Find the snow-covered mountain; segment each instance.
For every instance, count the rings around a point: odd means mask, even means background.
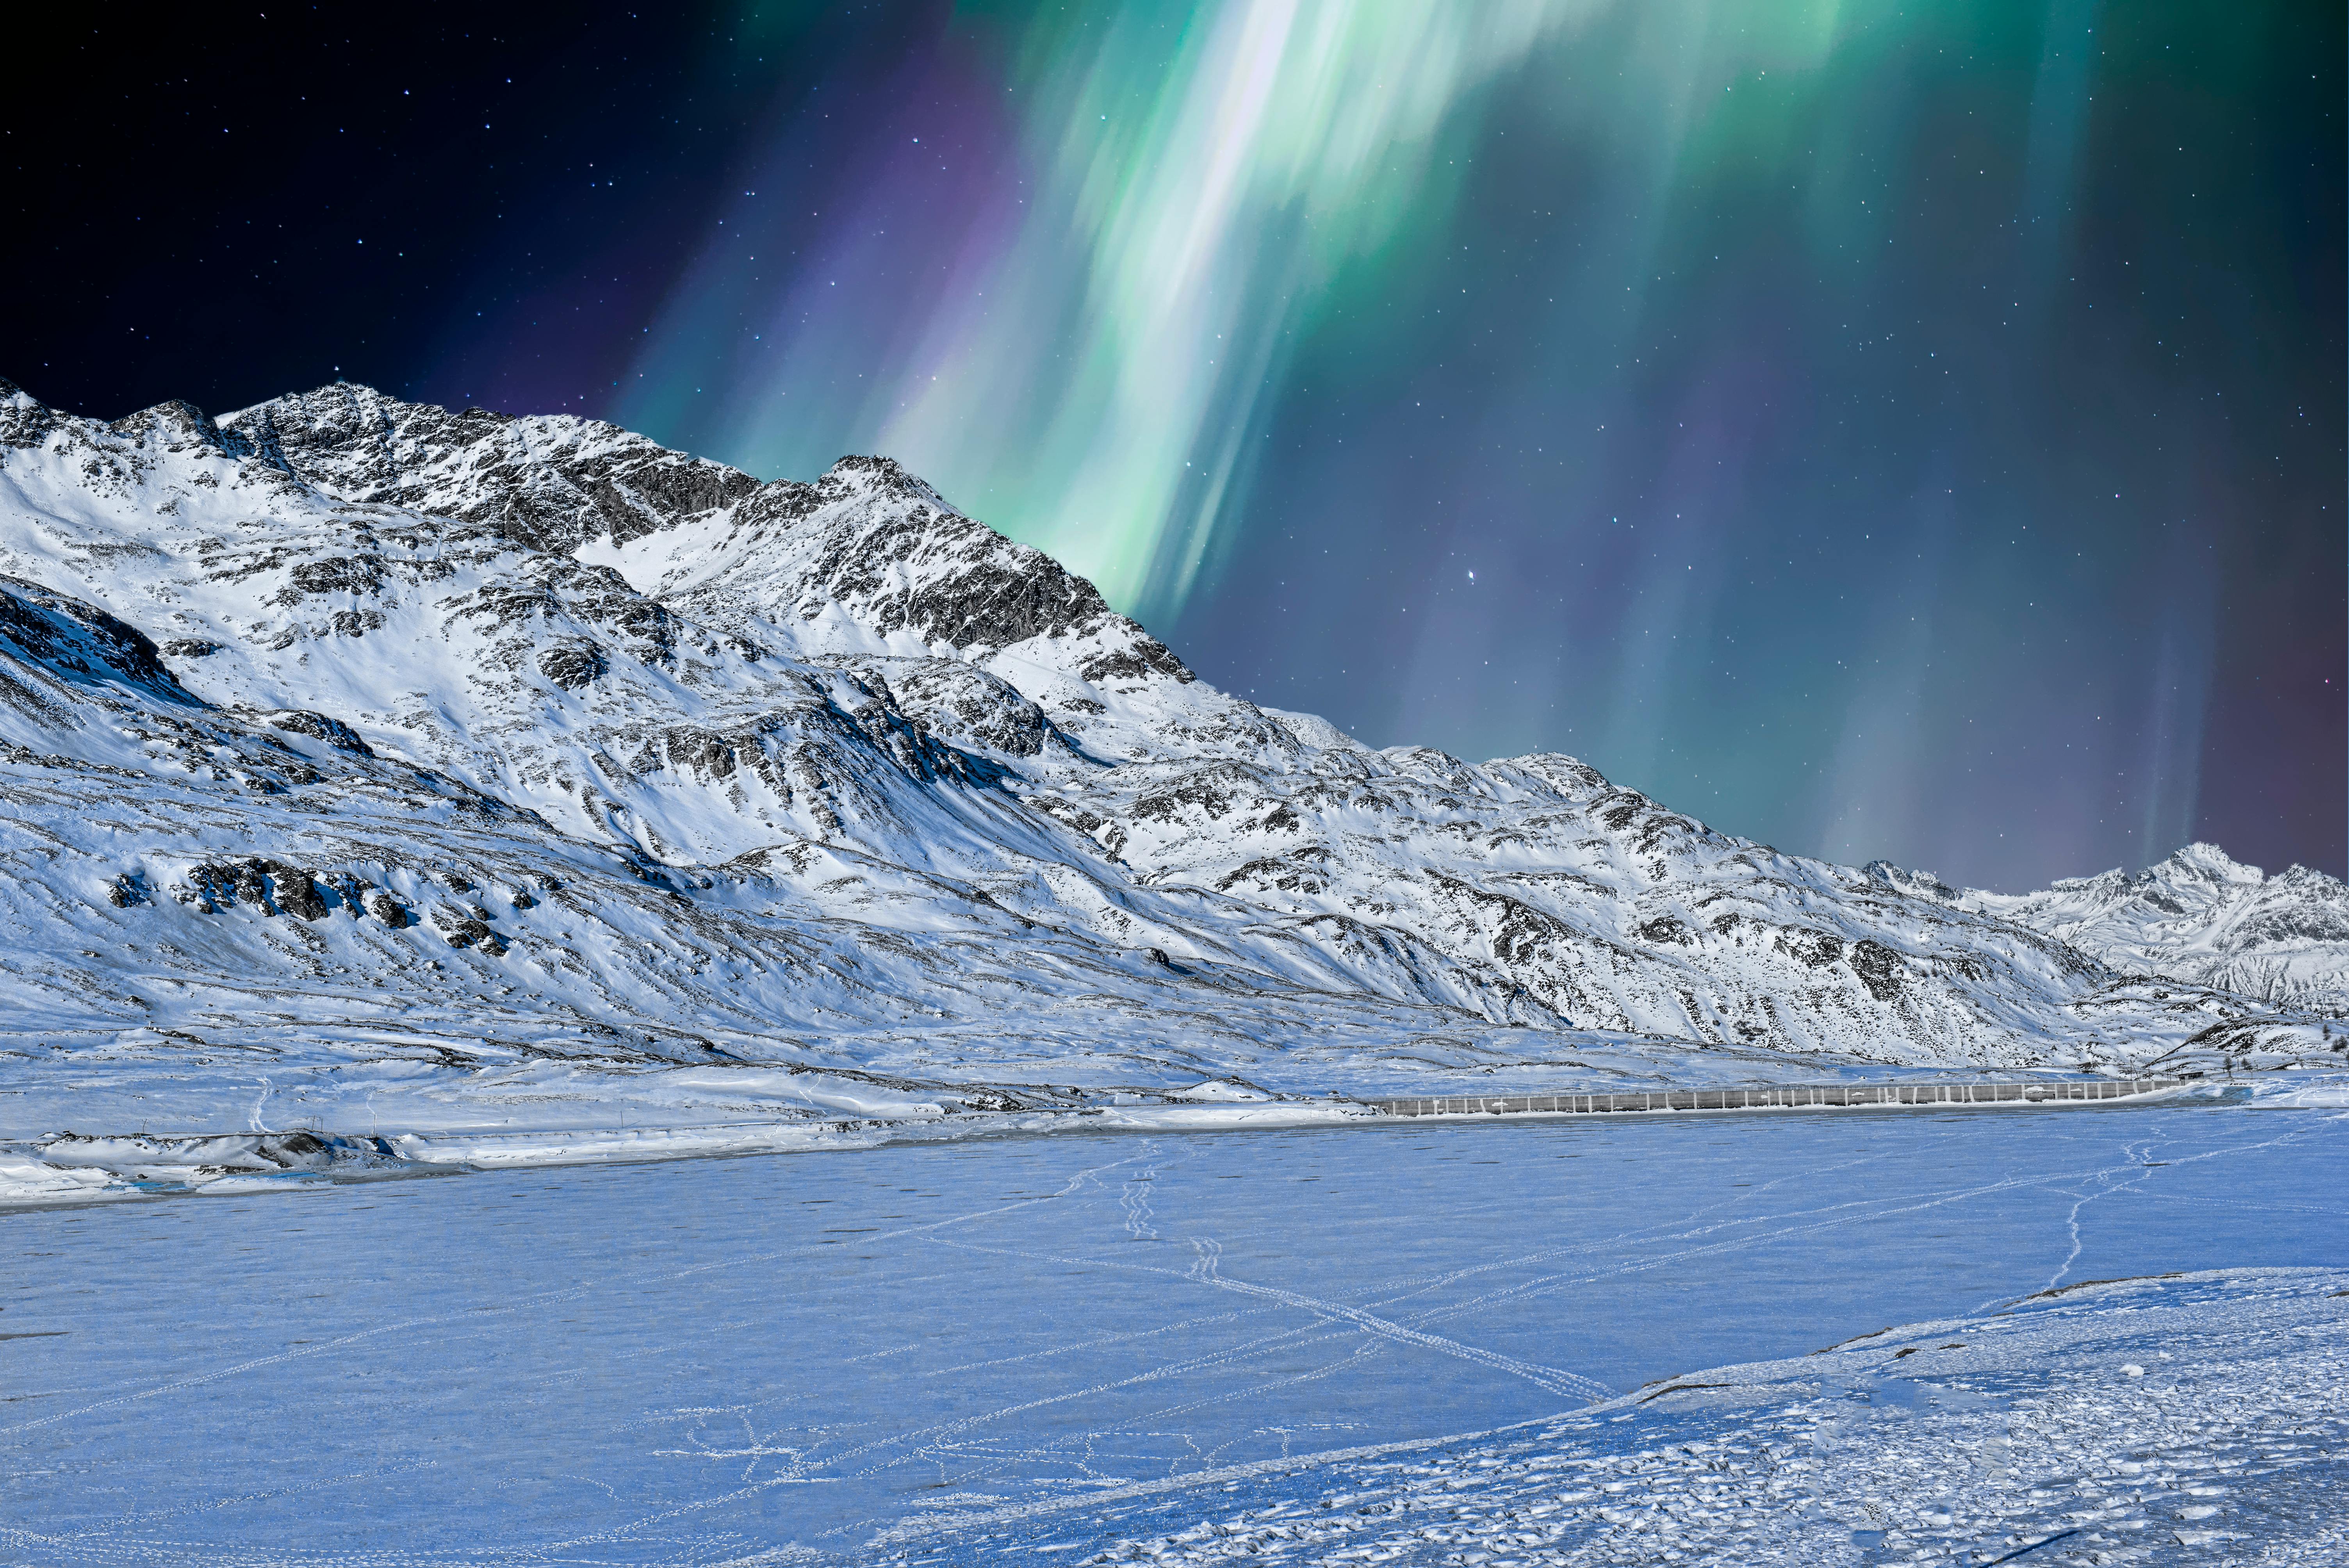
[[[2058,881],[2044,890],[2017,896],[1951,889],[1929,873],[1909,872],[1879,861],[1867,869],[1886,884],[1954,907],[1994,915],[2059,938],[2120,969],[2194,982],[2274,1003],[2336,1012],[2349,1007],[2349,884],[2296,863],[2275,877],[2233,860],[2216,845],[2197,842],[2134,874],[2115,869],[2093,877]]]
[[[2149,1064],[2198,1039],[2289,1053],[2331,1047],[2318,1017],[2240,995],[2252,971],[2185,975],[2147,921],[2108,941],[2098,879],[2017,902],[1950,893],[1900,872],[1838,867],[1723,835],[1556,754],[1472,765],[1426,748],[1370,749],[1317,718],[1261,708],[1215,689],[1079,577],[967,517],[887,459],[847,457],[812,483],[756,479],[597,422],[419,407],[344,383],[212,419],[175,402],[109,424],[65,414],[0,381],[0,985],[9,1003],[4,1047],[28,1063],[136,1062],[175,1083],[283,1056],[308,1062],[787,1064],[839,1083],[1000,1085],[1170,1088],[1209,1077],[1353,1088],[1496,1068],[1569,1079],[1604,1040],[1941,1065]]]

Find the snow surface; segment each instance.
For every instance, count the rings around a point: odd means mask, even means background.
[[[1420,747],[1371,750],[1318,719],[1260,708],[1215,689],[1081,579],[968,518],[886,459],[846,458],[813,483],[765,482],[603,424],[416,406],[339,383],[223,418],[173,403],[106,425],[0,387],[0,1184],[49,1201],[153,1180],[196,1185],[394,1159],[460,1132],[477,1163],[578,1159],[583,1150],[729,1151],[872,1139],[875,1122],[950,1135],[1174,1114],[1206,1080],[1266,1097],[1247,1116],[1326,1120],[1338,1096],[1786,1081],[1880,1071],[2140,1073],[2344,1066],[2349,1037],[2295,981],[2251,996],[2174,974],[2192,941],[2146,927],[2125,951],[2041,904],[1998,906],[1907,873],[1836,866],[1719,833],[1560,755],[1470,764]],[[344,1143],[200,1146],[188,1139],[307,1131]],[[2306,932],[2299,977],[2331,962]]]
[[[2116,1283],[1990,1315],[1914,1324],[1868,1336],[1857,1347],[1695,1372],[1537,1430],[1447,1444],[1433,1452],[1352,1455],[1308,1477],[1238,1478],[1250,1499],[1163,1535],[1122,1542],[1075,1559],[1087,1564],[1274,1563],[1994,1563],[2025,1555],[2047,1564],[2258,1563],[2321,1565],[2349,1562],[2349,1271],[2243,1269]]]
[[[0,1221],[0,1559],[39,1564],[667,1563],[1164,1560],[1649,1562],[1977,1562],[2069,1528],[2052,1562],[2337,1561],[2344,1507],[2343,1357],[2349,1289],[2349,1118],[2188,1103],[2091,1109],[1456,1124],[1010,1140],[876,1149],[850,1159],[713,1161],[253,1192],[209,1202],[28,1212]],[[2196,1274],[2044,1296],[2095,1279]]]

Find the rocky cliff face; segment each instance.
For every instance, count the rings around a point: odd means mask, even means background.
[[[1944,1064],[2148,1062],[2197,1037],[2328,1049],[2322,1020],[2234,993],[2250,972],[2152,962],[2168,927],[2110,924],[2154,892],[1998,903],[1887,868],[1844,869],[1723,835],[1559,755],[1473,765],[1424,748],[1370,749],[1313,717],[1267,711],[1212,688],[1079,577],[968,518],[886,459],[846,458],[812,483],[765,482],[595,422],[439,410],[342,384],[212,420],[178,403],[109,425],[64,414],[0,382],[0,735],[11,811],[0,830],[5,987],[18,1036],[117,1050],[213,1053],[301,1036],[460,1056],[492,1036],[516,1052],[792,1061],[1052,1082],[1139,1081],[1352,1063],[1365,1074],[1573,1062],[1578,1042],[1631,1037],[1692,1049],[1803,1051]],[[2230,941],[2279,929],[2230,892]]]

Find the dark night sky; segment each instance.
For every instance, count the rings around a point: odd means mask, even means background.
[[[847,449],[897,454],[964,508],[1086,570],[1216,682],[1271,705],[1320,711],[1374,745],[1422,740],[1469,757],[1560,748],[1725,830],[1846,861],[1889,858],[2002,889],[2154,859],[2197,837],[2257,863],[2346,871],[2344,20],[2339,5],[2012,0],[1944,4],[1553,0],[1513,8],[1105,3],[523,12],[496,6],[57,13],[15,45],[17,83],[2,105],[10,312],[0,371],[56,405],[110,418],[176,396],[219,412],[342,376],[434,402],[603,416],[766,475],[808,476]]]

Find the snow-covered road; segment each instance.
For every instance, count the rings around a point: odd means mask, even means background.
[[[2266,1551],[2340,1513],[2341,1290],[2349,1276],[2251,1276],[2253,1268],[2348,1269],[2349,1117],[2189,1102],[2128,1109],[1538,1122],[1013,1140],[793,1157],[485,1174],[0,1218],[0,1559],[28,1563],[776,1563],[1124,1558],[1215,1561],[1245,1544],[1297,1561],[1667,1561],[1740,1542],[1738,1561],[1981,1561],[2044,1526],[2084,1532],[2033,1553],[2184,1553],[2239,1534]],[[2131,1292],[2078,1291],[1982,1318],[2033,1293],[2100,1277],[2235,1270]],[[1805,1353],[1885,1326],[1962,1317],[1914,1336],[1878,1337],[1826,1358]],[[1622,1403],[1653,1378],[1735,1384]],[[1792,1357],[1727,1378],[1697,1369]]]

